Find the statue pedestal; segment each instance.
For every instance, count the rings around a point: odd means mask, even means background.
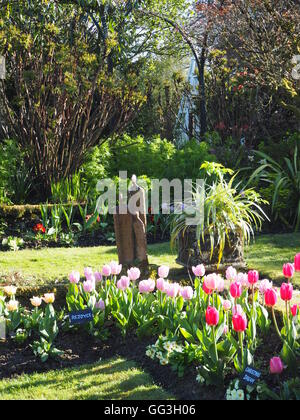
[[[145,208],[145,199],[144,190],[140,188],[130,192],[131,197],[133,197],[139,205],[140,209],[134,212],[126,206],[118,207],[114,216],[114,224],[117,248],[118,250],[119,263],[123,265],[133,265],[138,262],[143,267],[148,266],[147,245],[147,224]]]

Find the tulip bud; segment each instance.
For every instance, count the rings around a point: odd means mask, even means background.
[[[296,317],[298,312],[298,305],[296,304],[291,307],[291,312],[293,317]]]
[[[158,276],[161,278],[167,278],[169,274],[169,267],[167,266],[161,266],[160,268],[159,266],[158,272]]]
[[[280,358],[281,357],[275,357],[270,360],[270,373],[273,374],[280,374],[283,372],[284,368],[282,361]]]
[[[296,255],[295,258],[294,263],[294,267],[296,272],[300,272],[300,253]]]
[[[195,266],[197,267],[192,267],[192,270],[195,276],[198,277],[203,277],[205,274],[205,268],[203,264],[199,265]]]
[[[206,313],[206,323],[210,326],[214,326],[218,325],[219,321],[219,313],[216,308],[208,306]]]
[[[274,307],[276,305],[277,301],[277,294],[275,290],[273,289],[267,289],[265,293],[265,302],[266,306],[270,307]]]
[[[244,332],[247,328],[248,322],[245,314],[241,315],[237,314],[238,315],[234,315],[232,319],[233,327],[236,332]]]
[[[248,281],[250,285],[253,285],[257,283],[259,279],[259,275],[258,271],[254,271],[256,270],[252,271],[249,271],[248,274]]]
[[[281,299],[285,301],[291,301],[293,296],[293,288],[292,284],[283,283],[280,289],[280,291]]]
[[[230,292],[231,296],[235,299],[241,297],[242,293],[242,287],[241,283],[237,282],[235,282],[230,285]]]
[[[284,277],[289,278],[287,279],[291,279],[294,275],[295,269],[293,264],[288,263],[283,265],[283,273]]]

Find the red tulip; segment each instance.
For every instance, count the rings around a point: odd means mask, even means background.
[[[296,255],[295,258],[294,263],[294,267],[296,272],[300,272],[300,253]]]
[[[256,270],[252,271],[249,271],[248,274],[248,282],[252,285],[256,284],[257,283],[259,279],[259,275],[258,271],[254,271]]]
[[[292,284],[283,283],[280,289],[280,291],[281,299],[285,301],[291,301],[293,296],[293,288]]]
[[[235,299],[240,297],[242,294],[242,284],[239,282],[235,282],[230,285],[230,292],[231,296]]]
[[[296,304],[291,307],[291,312],[293,317],[296,317],[298,312],[298,305]]]
[[[275,290],[273,289],[267,289],[265,293],[265,302],[266,306],[273,307],[276,305],[277,301],[277,294]]]
[[[295,270],[294,265],[290,263],[288,263],[283,265],[283,273],[284,277],[288,278],[289,279],[293,277]]]
[[[280,358],[281,357],[275,357],[270,360],[270,373],[273,374],[280,374],[283,372],[284,368],[283,364]]]
[[[246,316],[247,315],[240,315],[236,314],[238,315],[234,315],[232,319],[233,327],[236,332],[244,332],[247,328],[248,322]]]
[[[210,326],[214,326],[218,325],[219,321],[219,313],[216,308],[208,306],[206,313],[206,323]]]

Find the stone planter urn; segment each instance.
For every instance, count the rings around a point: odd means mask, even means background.
[[[245,269],[246,266],[244,260],[244,244],[241,234],[234,234],[230,235],[230,241],[226,240],[225,249],[224,247],[223,256],[220,264],[218,267],[218,247],[215,248],[212,258],[211,257],[211,249],[210,238],[208,235],[204,237],[204,242],[201,238],[201,251],[200,249],[196,233],[196,228],[191,227],[191,228],[180,234],[177,239],[178,245],[178,257],[176,261],[177,263],[190,269],[192,266],[196,266],[199,264],[204,264],[207,272],[220,271],[225,271],[228,266],[232,266],[238,269]],[[217,243],[217,237],[214,242]]]

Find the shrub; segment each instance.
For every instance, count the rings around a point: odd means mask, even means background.
[[[155,178],[160,179],[165,178],[169,179],[178,178],[182,179],[189,178],[196,179],[200,174],[200,167],[203,162],[215,160],[214,156],[209,153],[209,145],[203,142],[199,143],[195,140],[191,140],[182,149],[177,149],[173,143],[167,140],[157,137],[147,140],[140,136],[132,138],[126,134],[117,140],[110,152],[105,148],[95,148],[93,154],[93,165],[97,166],[94,160],[98,159],[98,165],[100,162],[100,174],[98,170],[97,176],[101,175],[106,172],[111,177],[118,176],[120,171],[128,171],[128,177],[135,173],[137,176],[146,175],[150,178]],[[88,162],[83,166],[88,179],[92,179],[92,169]],[[101,171],[103,166],[106,170]]]

